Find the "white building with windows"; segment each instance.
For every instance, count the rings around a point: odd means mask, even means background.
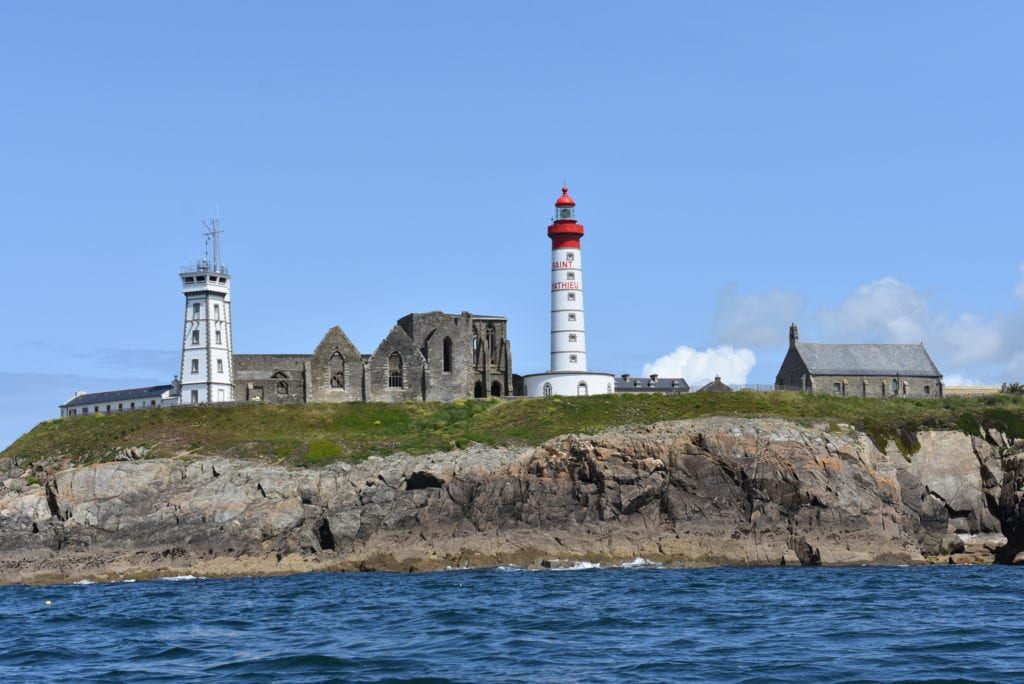
[[[234,401],[234,385],[230,304],[230,278],[227,268],[220,262],[219,225],[218,219],[212,219],[207,234],[213,245],[212,261],[207,257],[182,269],[180,275],[186,302],[180,375],[182,404],[196,404]]]
[[[555,203],[555,219],[547,230],[552,242],[551,301],[551,351],[550,372],[525,375],[523,381],[526,395],[531,397],[559,395],[566,396],[582,396],[615,392],[615,376],[611,373],[592,372],[587,370],[582,259],[580,241],[584,233],[584,226],[576,221],[575,202],[568,194],[568,187],[562,187],[562,195]]]

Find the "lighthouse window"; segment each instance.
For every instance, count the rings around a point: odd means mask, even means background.
[[[577,355],[573,354],[572,353],[569,357],[569,362],[572,363],[577,363]]]
[[[219,373],[223,373],[223,360],[221,359],[217,359],[217,372]]]
[[[193,318],[198,318],[200,314],[200,304],[198,303],[194,303],[192,312],[193,314]]]
[[[216,320],[220,320],[220,309],[219,304],[214,304],[214,319]]]
[[[194,373],[198,373],[199,371],[199,363],[198,359],[193,359],[191,363],[191,372]]]
[[[577,319],[576,314],[574,313],[569,313],[568,316],[568,320],[571,321],[576,321]]]
[[[546,397],[551,397],[553,390],[551,383],[547,382],[543,386],[543,395]]]
[[[570,261],[574,260],[575,257],[574,252],[567,252],[566,255],[566,260]]]
[[[199,344],[200,340],[200,335],[198,330],[194,330],[192,333],[192,344],[195,345]]]
[[[217,330],[216,332],[215,330],[215,336],[216,344],[221,344],[222,340],[222,336],[221,331]]]
[[[577,334],[573,333],[569,333],[568,338],[569,342],[576,342],[577,340]]]
[[[568,292],[567,297],[568,301],[575,301],[576,299],[576,293],[572,292]]]
[[[575,273],[571,271],[569,271],[566,276],[568,281],[574,281],[575,279]]]

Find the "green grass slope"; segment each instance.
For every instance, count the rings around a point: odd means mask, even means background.
[[[867,432],[880,446],[893,439],[906,454],[914,450],[914,430],[944,427],[978,435],[981,428],[995,427],[1013,437],[1024,437],[1024,399],[1008,395],[930,400],[844,398],[792,392],[737,392],[729,394],[700,393],[670,396],[644,395],[608,395],[595,397],[500,400],[461,400],[449,403],[256,404],[225,406],[204,405],[49,420],[35,427],[2,452],[1,457],[25,466],[59,458],[85,463],[109,460],[120,448],[145,446],[149,456],[169,456],[187,453],[215,453],[234,456],[271,458],[300,465],[317,465],[339,460],[354,461],[401,451],[419,453],[460,448],[472,443],[505,446],[535,445],[562,433],[590,433],[609,427],[705,416],[781,417],[805,423],[848,423]]]

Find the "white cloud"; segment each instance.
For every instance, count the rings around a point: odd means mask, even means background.
[[[973,378],[954,373],[943,377],[943,382],[946,387],[955,386],[977,386],[986,384],[979,381]]]
[[[746,384],[748,375],[756,363],[756,358],[753,350],[723,345],[709,348],[704,351],[699,351],[684,345],[650,363],[643,364],[643,375],[657,374],[666,377],[684,377],[690,386],[696,388],[708,382],[718,374],[726,384]]]
[[[789,324],[800,319],[805,309],[804,297],[797,293],[780,289],[749,295],[740,295],[734,286],[729,286],[720,295],[714,319],[714,332],[723,343],[741,346],[758,347],[784,344],[787,338]]]
[[[888,276],[859,287],[836,308],[825,308],[818,312],[818,316],[827,337],[848,342],[871,341],[898,343],[917,343],[924,340],[929,316],[927,296],[895,278]]]

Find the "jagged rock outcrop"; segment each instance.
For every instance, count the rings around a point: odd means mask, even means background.
[[[0,487],[0,582],[41,582],[189,573],[206,575],[261,574],[318,569],[427,569],[504,564],[540,565],[558,559],[621,562],[639,557],[677,564],[884,564],[924,562],[924,556],[960,549],[947,537],[951,531],[999,533],[1001,512],[1012,503],[1020,511],[1022,498],[1007,497],[999,448],[985,440],[952,433],[921,433],[921,450],[908,460],[894,449],[879,451],[865,435],[847,428],[830,431],[773,419],[708,418],[610,430],[597,435],[560,437],[536,448],[517,450],[481,448],[418,457],[399,455],[315,469],[294,469],[268,463],[211,456],[187,459],[140,459],[69,468],[38,485],[13,476]],[[1017,490],[1024,490],[1024,478],[1016,473]]]

